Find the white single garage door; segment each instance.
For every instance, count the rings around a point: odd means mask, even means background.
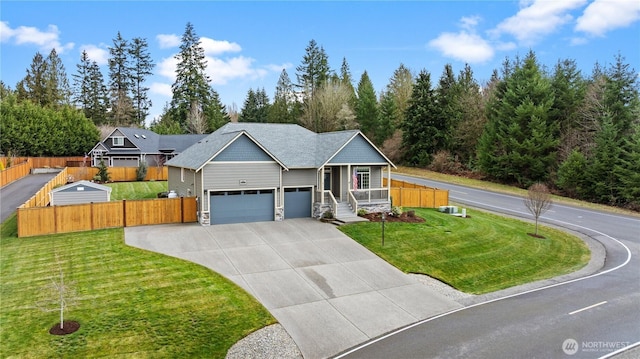
[[[274,221],[274,189],[268,189],[266,190],[219,191],[214,192],[210,192],[210,216],[211,224],[218,224],[241,223],[267,221]]]
[[[312,195],[311,187],[307,187],[303,188],[285,188],[284,197],[284,219],[301,218],[306,218],[311,217]]]

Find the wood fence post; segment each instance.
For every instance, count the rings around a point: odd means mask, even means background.
[[[181,201],[180,199],[181,218],[181,223],[184,223],[184,197],[180,197]]]
[[[94,212],[93,208],[94,206],[94,202],[91,202],[90,205],[90,216],[91,230],[94,230]]]
[[[122,214],[123,216],[123,227],[127,227],[127,221],[126,204],[126,200],[122,200],[123,206]]]
[[[54,233],[58,234],[58,229],[57,212],[57,206],[54,205],[53,207],[54,213]]]

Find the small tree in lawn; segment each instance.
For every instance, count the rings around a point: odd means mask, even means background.
[[[108,172],[108,169],[103,159],[101,157],[100,162],[98,168],[98,172],[96,176],[96,179],[101,182],[104,183],[108,182],[110,180],[110,176]]]
[[[535,219],[535,236],[538,236],[538,221],[539,217],[549,209],[552,205],[551,195],[546,185],[539,183],[535,183],[528,188],[528,193],[527,197],[524,201],[526,208],[531,212]]]
[[[65,323],[64,317],[64,313],[67,308],[75,303],[76,299],[76,294],[71,283],[65,282],[64,273],[61,263],[57,255],[55,255],[59,273],[51,277],[51,283],[43,288],[41,292],[41,299],[35,303],[37,307],[46,312],[58,311],[60,316],[60,322],[50,329],[50,333],[60,335],[69,334],[77,330],[79,326],[77,322],[73,321]]]

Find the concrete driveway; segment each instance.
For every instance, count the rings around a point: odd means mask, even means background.
[[[462,306],[431,290],[387,263],[345,235],[332,225],[309,219],[292,219],[280,222],[264,222],[210,226],[204,227],[197,224],[189,224],[130,227],[125,228],[125,241],[129,245],[185,259],[205,266],[229,278],[257,298],[287,330],[307,359],[329,357],[356,345],[400,327]]]

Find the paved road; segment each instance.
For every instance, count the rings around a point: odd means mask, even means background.
[[[340,357],[359,358],[599,358],[611,355],[619,349],[636,346],[640,345],[640,228],[640,219],[628,216],[616,215],[562,205],[555,206],[541,218],[542,222],[564,227],[588,235],[603,244],[607,254],[606,262],[598,272],[585,278],[554,284],[546,288],[532,289],[521,294],[511,294],[507,292],[479,297],[464,308],[417,323],[400,331],[386,335],[344,354]],[[500,194],[404,176],[392,175],[398,179],[450,190],[450,201],[466,205],[531,219],[520,197]]]
[[[58,174],[56,173],[49,173],[45,174],[40,174],[28,175],[1,188],[0,189],[0,223],[4,222],[16,209],[34,195],[48,182]]]

